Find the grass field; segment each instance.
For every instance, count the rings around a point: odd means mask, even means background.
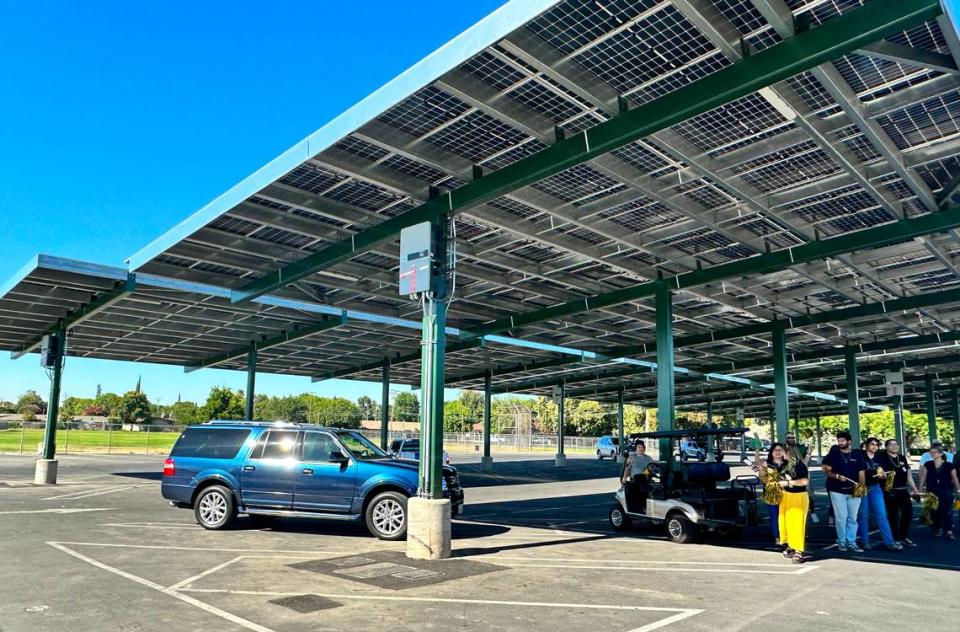
[[[142,432],[94,430],[63,430],[57,430],[56,443],[58,453],[79,453],[83,452],[102,453],[137,453],[141,454],[154,453],[163,454],[168,453],[180,432]],[[33,454],[37,452],[37,447],[43,440],[43,429],[28,428],[22,431],[17,429],[0,430],[0,452],[21,452]]]

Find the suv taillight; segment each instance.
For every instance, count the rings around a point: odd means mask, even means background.
[[[173,458],[168,458],[164,460],[163,471],[163,476],[175,476],[175,464]]]

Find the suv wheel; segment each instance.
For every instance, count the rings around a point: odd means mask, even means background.
[[[224,486],[214,485],[202,490],[195,500],[194,507],[195,516],[199,525],[208,530],[218,530],[227,528],[236,518],[236,506],[232,492]]]
[[[371,534],[380,539],[394,541],[403,539],[406,535],[407,525],[407,498],[402,494],[390,491],[379,493],[368,505],[365,514],[365,523]]]

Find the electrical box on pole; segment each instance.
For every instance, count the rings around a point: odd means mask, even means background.
[[[40,354],[42,368],[51,369],[56,367],[58,363],[57,359],[59,354],[58,349],[61,342],[58,336],[52,334],[43,336]]]
[[[432,291],[432,278],[431,269],[434,258],[434,241],[432,237],[432,226],[430,222],[425,222],[402,229],[400,239],[399,294],[406,296]]]

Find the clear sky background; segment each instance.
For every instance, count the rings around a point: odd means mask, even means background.
[[[122,266],[124,260],[170,227],[499,6],[506,0],[386,2],[271,1],[77,2],[6,2],[0,33],[0,284],[39,252]],[[143,376],[143,389],[154,401],[203,400],[212,385],[245,386],[243,373],[210,369],[187,375],[175,367],[70,358],[64,374],[63,396],[93,396],[99,383],[105,391],[126,392]],[[312,385],[307,378],[260,375],[257,392],[281,395],[309,391],[322,395],[379,396],[380,385],[337,380]],[[45,396],[50,386],[35,354],[15,362],[0,354],[0,399],[13,399],[29,388]]]

